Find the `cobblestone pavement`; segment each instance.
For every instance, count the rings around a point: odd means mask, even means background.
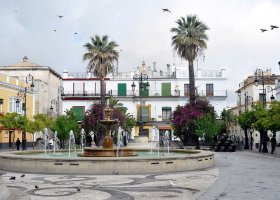
[[[56,175],[34,174],[25,174],[25,177],[20,177],[22,174],[14,173],[7,173],[3,175],[3,179],[4,179],[8,188],[17,189],[23,191],[29,195],[23,198],[21,194],[17,196],[16,193],[11,199],[17,199],[26,200],[24,199],[39,200],[43,199],[48,200],[57,199],[61,200],[84,199],[103,199],[112,200],[155,199],[195,199],[209,188],[216,180],[218,176],[218,172],[217,168],[207,169],[208,170],[186,172],[163,174],[137,175],[95,175],[91,176],[83,175]],[[9,180],[10,176],[15,176],[17,180]],[[35,188],[36,184],[39,188]],[[77,190],[79,187],[80,191]]]
[[[280,192],[279,188],[280,182],[280,158],[274,155],[248,151],[241,151],[232,153],[227,152],[221,153],[215,153],[216,166],[204,170],[162,174],[134,175],[94,175],[90,176],[84,175],[58,175],[36,174],[26,174],[22,178],[20,173],[12,173],[8,172],[2,176],[5,182],[6,186],[14,191],[14,196],[10,199],[17,200],[25,200],[29,199],[34,200],[44,200],[61,199],[59,200],[85,199],[128,200],[157,199],[218,200],[248,200],[252,199],[257,200],[280,200]],[[15,176],[17,180],[9,180],[10,176]],[[19,191],[23,192],[28,195],[24,196]],[[36,184],[40,188],[34,188]],[[80,187],[80,191],[76,190]]]
[[[208,191],[204,193],[200,196],[199,200],[265,200],[280,200],[280,192],[279,188],[280,182],[280,175],[279,171],[280,167],[280,161],[279,156],[270,154],[266,154],[248,151],[240,151],[233,153],[216,153],[215,156],[216,162],[216,166],[219,170],[219,177],[216,182],[212,185]]]

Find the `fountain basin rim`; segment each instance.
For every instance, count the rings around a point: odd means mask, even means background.
[[[196,170],[212,167],[215,163],[214,158],[214,152],[204,151],[200,151],[194,154],[184,154],[184,156],[180,156],[174,157],[175,156],[153,157],[75,157],[71,158],[43,157],[33,157],[27,155],[39,151],[26,151],[22,152],[15,151],[11,152],[0,152],[0,169],[6,171],[12,171],[24,173],[54,174],[79,174],[102,175],[100,174],[108,175],[117,170],[121,174],[142,174],[157,173],[172,172]],[[185,150],[175,150],[181,152]],[[146,150],[150,152],[150,149]],[[38,152],[44,152],[43,150]],[[47,152],[51,154],[51,151]]]
[[[183,159],[191,159],[191,158],[195,159],[199,157],[212,156],[215,154],[213,152],[197,150],[178,149],[174,149],[169,151],[172,152],[187,153],[179,155],[174,156],[171,156],[167,155],[159,157],[156,155],[153,157],[140,157],[136,156],[126,157],[39,157],[29,156],[32,154],[40,153],[44,153],[44,151],[38,150],[16,151],[2,152],[0,153],[0,157],[24,159],[25,160],[38,160],[43,159],[41,160],[56,161],[90,161],[88,160],[95,161],[113,161],[111,160],[118,161],[140,160],[154,160]],[[140,151],[150,151],[150,149],[138,148],[140,149],[133,149],[135,152]],[[67,152],[67,150],[59,150],[55,152],[57,153],[62,152]],[[47,151],[48,155],[49,154],[53,153],[53,151]],[[1,163],[0,165],[0,170],[1,168]]]

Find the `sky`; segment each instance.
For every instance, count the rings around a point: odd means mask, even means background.
[[[278,62],[280,58],[280,28],[271,30],[269,25],[276,25],[280,27],[280,1],[273,0],[163,0],[38,0],[0,0],[0,46],[0,65],[2,66],[20,62],[25,55],[31,62],[52,68],[60,74],[65,70],[72,72],[82,72],[86,70],[87,63],[81,59],[86,51],[83,45],[90,41],[90,37],[97,35],[108,35],[110,41],[114,41],[120,46],[116,49],[120,52],[119,61],[119,72],[128,71],[142,64],[143,59],[148,66],[153,66],[153,62],[157,63],[157,69],[166,69],[166,64],[174,64],[187,67],[188,63],[174,54],[171,44],[171,28],[177,27],[176,20],[187,15],[194,14],[209,27],[207,47],[203,57],[198,57],[196,64],[199,69],[226,69],[228,80],[228,87],[237,91],[239,83],[254,73],[257,68],[264,69],[271,68],[272,73],[280,74]],[[162,8],[168,8],[171,12],[163,12]],[[269,30],[262,34],[260,28]],[[64,16],[60,19],[58,15]]]

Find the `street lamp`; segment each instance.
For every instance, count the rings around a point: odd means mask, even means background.
[[[140,73],[142,74],[138,75],[140,74],[135,74],[133,77],[133,82],[131,86],[132,87],[133,95],[134,96],[136,86],[134,82],[134,81],[138,81],[139,83],[139,96],[140,100],[139,115],[139,136],[142,135],[143,135],[143,124],[142,107],[142,95],[145,89],[148,90],[150,85],[148,81],[148,77],[148,75]],[[147,81],[146,83],[142,82],[144,81]]]
[[[58,100],[54,99],[51,101],[51,105],[50,110],[52,114],[53,110],[52,104],[56,105],[56,108],[57,116],[59,116],[60,110],[60,98],[62,98],[62,96],[65,96],[64,92],[64,88],[63,86],[59,86],[58,89],[57,99]]]
[[[266,94],[273,91],[273,88],[271,86],[267,86],[265,87],[264,71],[260,69],[257,69],[255,73],[255,81],[254,79],[255,86],[258,86],[260,79],[259,81],[260,77],[262,80],[262,84],[263,96],[262,100],[263,104],[263,108],[265,108],[266,100]],[[268,152],[267,145],[267,132],[265,131],[260,131],[260,141],[259,152],[267,153]],[[273,95],[269,98],[272,100],[276,99],[275,98]],[[269,71],[268,69],[265,71]]]
[[[24,113],[24,117],[26,117],[27,113],[26,114],[27,106],[26,108],[27,101],[26,97],[27,93],[27,88],[28,90],[27,84],[31,82],[30,87],[31,91],[33,91],[34,85],[34,81],[33,83],[34,77],[30,74],[29,73],[26,77],[25,81],[26,83],[24,90],[22,90],[17,93],[16,105],[18,108],[20,101],[21,96],[24,100],[24,103],[22,105],[22,109]],[[26,139],[26,127],[25,127],[22,133],[22,150],[27,150]]]
[[[56,113],[58,117],[59,112],[58,114],[58,107],[59,103],[58,100],[54,99],[52,100],[51,101],[50,113],[52,114],[54,109],[52,105],[54,105],[56,109]]]
[[[264,71],[260,69],[257,69],[255,73],[255,78],[254,83],[256,87],[259,85],[260,79],[261,77],[262,85],[262,90],[263,92],[262,97],[263,95],[262,99],[263,107],[265,107],[266,101],[266,94],[272,92],[273,90],[274,89],[270,86],[266,86],[265,88],[264,73]],[[272,94],[270,98],[271,102],[272,101],[276,98]],[[265,71],[269,71],[268,69]]]

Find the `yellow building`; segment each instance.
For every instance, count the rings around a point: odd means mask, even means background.
[[[0,115],[4,115],[7,113],[16,112],[23,115],[25,114],[23,108],[26,107],[26,115],[30,120],[34,114],[34,108],[35,104],[33,92],[31,91],[30,84],[8,75],[0,73]],[[15,142],[18,137],[22,142],[22,130],[14,129],[8,129],[4,127],[0,123],[0,148],[15,148]],[[28,143],[31,144],[32,140],[32,134],[28,133],[27,132],[26,137]],[[26,100],[25,98],[26,95]]]

